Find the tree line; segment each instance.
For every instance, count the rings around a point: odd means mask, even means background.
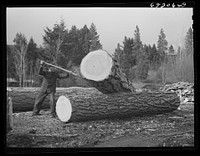
[[[156,73],[154,80],[162,82],[164,85],[170,79],[174,81],[194,81],[194,76],[193,55],[194,51],[193,46],[193,32],[192,28],[189,28],[185,37],[184,47],[179,46],[177,52],[172,45],[168,46],[168,41],[166,40],[166,36],[163,29],[161,28],[158,38],[157,44],[149,45],[143,44],[141,40],[140,34],[140,30],[137,25],[132,38],[125,36],[124,38],[123,45],[118,44],[114,54],[114,58],[119,62],[120,66],[126,75],[128,79],[133,80],[138,80],[142,81],[148,79],[150,71]],[[176,76],[173,78],[171,77]]]
[[[54,24],[53,28],[46,27],[44,30],[43,41],[43,45],[39,47],[37,45],[32,37],[27,42],[26,36],[21,33],[17,33],[13,41],[14,45],[7,45],[7,77],[16,79],[19,83],[19,87],[34,86],[34,82],[41,82],[41,78],[37,74],[39,66],[39,60],[41,59],[51,63],[79,73],[78,68],[83,57],[91,51],[97,50],[103,48],[98,35],[96,26],[93,22],[88,29],[87,25],[85,25],[79,30],[74,24],[71,29],[67,29],[64,20],[61,20],[59,24]],[[166,36],[163,29],[161,29],[158,39],[157,44],[149,45],[143,44],[141,40],[139,27],[137,25],[132,37],[124,37],[123,45],[118,44],[112,57],[117,60],[121,68],[129,80],[144,80],[148,79],[150,71],[156,71],[162,82],[166,84],[167,71],[171,70],[176,77],[177,81],[188,80],[184,77],[189,70],[188,78],[190,79],[193,66],[193,33],[192,28],[189,28],[185,38],[185,43],[184,47],[179,47],[176,52],[171,44],[168,48],[168,41],[166,40]],[[65,87],[65,82],[59,85]],[[28,79],[31,83],[26,83]],[[75,78],[79,81],[81,79]],[[81,83],[85,83],[82,80]]]
[[[22,87],[27,86],[26,80],[31,80],[31,82],[35,81],[40,83],[41,79],[37,75],[38,70],[39,66],[39,60],[44,60],[48,62],[62,67],[67,69],[71,69],[79,65],[82,59],[86,54],[90,52],[98,49],[102,49],[102,45],[100,42],[96,27],[93,22],[89,28],[85,24],[82,29],[78,29],[74,24],[69,31],[66,27],[64,20],[61,20],[59,24],[54,24],[53,28],[46,27],[44,30],[43,41],[43,46],[38,47],[34,41],[32,37],[28,43],[25,35],[21,33],[17,33],[13,41],[15,45],[7,45],[7,77],[11,78],[15,78],[19,82],[19,86]],[[33,83],[29,84],[29,86],[33,86]]]

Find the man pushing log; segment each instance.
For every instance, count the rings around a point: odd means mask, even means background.
[[[40,62],[39,75],[43,76],[43,80],[41,88],[39,93],[37,97],[36,98],[33,110],[33,116],[38,115],[41,109],[42,104],[45,98],[49,95],[50,95],[50,109],[52,117],[56,117],[55,106],[56,105],[55,98],[56,86],[56,82],[58,78],[61,79],[67,78],[69,77],[69,73],[59,73],[55,68],[51,67],[49,67],[48,63],[45,62],[41,60]]]

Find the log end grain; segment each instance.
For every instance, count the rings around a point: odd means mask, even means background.
[[[71,117],[72,109],[71,104],[69,99],[62,95],[62,96],[59,97],[56,104],[56,112],[59,119],[63,122],[67,122]]]

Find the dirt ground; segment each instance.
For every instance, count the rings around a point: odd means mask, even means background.
[[[48,110],[42,110],[41,115],[32,117],[31,112],[13,113],[13,128],[7,135],[7,147],[10,148],[16,147],[25,148],[74,148],[74,147],[83,148],[122,147],[194,147],[194,105],[181,106],[181,110],[177,110],[173,112],[165,114],[161,114],[152,116],[134,117],[123,119],[101,120],[84,122],[68,123],[63,123],[57,118],[52,118],[50,115]]]

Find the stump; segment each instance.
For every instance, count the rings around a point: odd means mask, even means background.
[[[121,70],[116,60],[113,59],[111,55],[107,52],[103,50],[96,50],[98,51],[93,51],[89,53],[83,58],[81,63],[80,66],[80,71],[83,78],[89,82],[92,86],[96,88],[103,93],[108,94],[106,93],[126,92],[133,92],[134,88],[125,75]]]
[[[67,94],[61,95],[58,99],[56,105],[56,112],[59,119],[63,122],[71,122],[82,121],[95,120],[113,118],[123,118],[135,116],[148,115],[164,113],[171,112],[177,109],[180,104],[179,97],[174,93],[164,93],[160,92],[150,93],[146,92],[134,93],[126,93],[104,94],[100,93],[93,93],[85,95],[70,96]]]

